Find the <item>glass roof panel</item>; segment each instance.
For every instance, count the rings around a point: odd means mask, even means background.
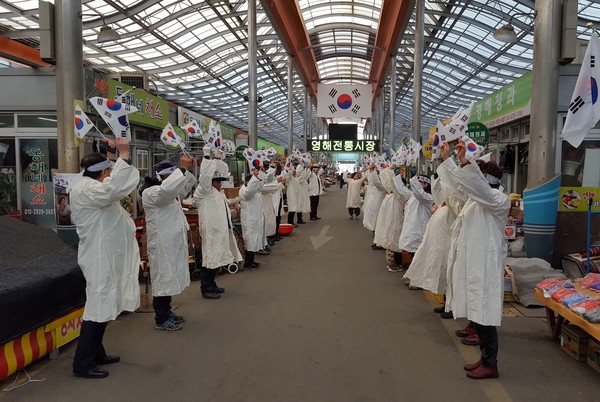
[[[198,1],[194,0],[82,0],[83,21],[84,59],[93,68],[109,72],[146,72],[161,96],[179,102],[203,114],[210,114],[237,128],[247,130],[247,104],[242,100],[248,89],[247,44],[247,0]],[[478,99],[498,89],[531,69],[533,54],[533,19],[526,15],[516,16],[511,20],[520,41],[512,45],[499,42],[491,36],[495,29],[507,23],[515,13],[531,13],[534,7],[534,0],[473,0],[469,1],[425,0],[425,55],[423,69],[423,127],[425,131],[439,117],[445,117],[472,99]],[[297,0],[323,83],[368,83],[382,0]],[[269,98],[258,104],[259,127],[268,122],[273,131],[261,129],[259,134],[283,144],[287,142],[287,51],[262,7],[262,2],[258,2],[257,22],[259,94]],[[397,80],[395,121],[399,123],[411,121],[414,50],[414,14],[404,32],[400,34],[396,68]],[[0,0],[0,32],[38,28],[37,0]],[[594,22],[600,28],[600,1],[579,0],[578,39],[589,40],[590,31],[585,28],[586,22]],[[297,139],[302,132],[303,83],[294,71],[294,131]],[[97,33],[105,23],[121,33],[122,39],[112,43],[96,43]],[[22,42],[34,47],[39,39],[26,37]],[[0,61],[0,68],[13,68],[14,64]],[[385,82],[384,91],[389,94],[389,79]]]

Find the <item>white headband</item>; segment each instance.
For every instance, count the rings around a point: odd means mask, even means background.
[[[484,174],[486,180],[487,180],[490,185],[497,185],[501,183],[499,179],[494,176],[491,175],[486,173],[485,176]]]
[[[111,163],[109,159],[106,159],[102,161],[97,163],[90,166],[85,169],[86,170],[90,172],[99,172],[111,167]]]
[[[431,184],[431,183],[430,179],[424,176],[418,176],[418,181]]]
[[[158,175],[169,175],[173,173],[176,169],[175,165],[170,167],[166,168],[158,172]]]

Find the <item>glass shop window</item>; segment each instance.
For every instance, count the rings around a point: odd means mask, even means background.
[[[17,214],[17,192],[16,169],[15,146],[15,139],[0,139],[0,215]]]
[[[14,128],[14,114],[0,114],[0,129],[7,128]]]
[[[57,128],[57,115],[47,114],[49,115],[17,115],[17,124],[19,128]]]
[[[586,187],[600,187],[600,140],[594,140],[590,141],[585,141],[577,148],[572,147],[568,142],[562,141],[562,167],[561,186]]]

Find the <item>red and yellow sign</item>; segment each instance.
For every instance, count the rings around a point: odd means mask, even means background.
[[[0,346],[0,381],[38,359],[79,336],[80,329],[82,321],[83,308],[79,308],[64,316],[59,318],[43,327],[41,327],[22,336],[6,344]]]

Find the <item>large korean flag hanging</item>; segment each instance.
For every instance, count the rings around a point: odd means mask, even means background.
[[[599,83],[600,79],[600,39],[593,33],[592,34],[584,58],[572,97],[562,134],[563,138],[567,141],[574,147],[579,147],[585,136],[588,132],[600,119]]]
[[[319,84],[317,96],[317,117],[343,117],[356,118],[371,117],[372,89],[372,85],[339,85]]]

